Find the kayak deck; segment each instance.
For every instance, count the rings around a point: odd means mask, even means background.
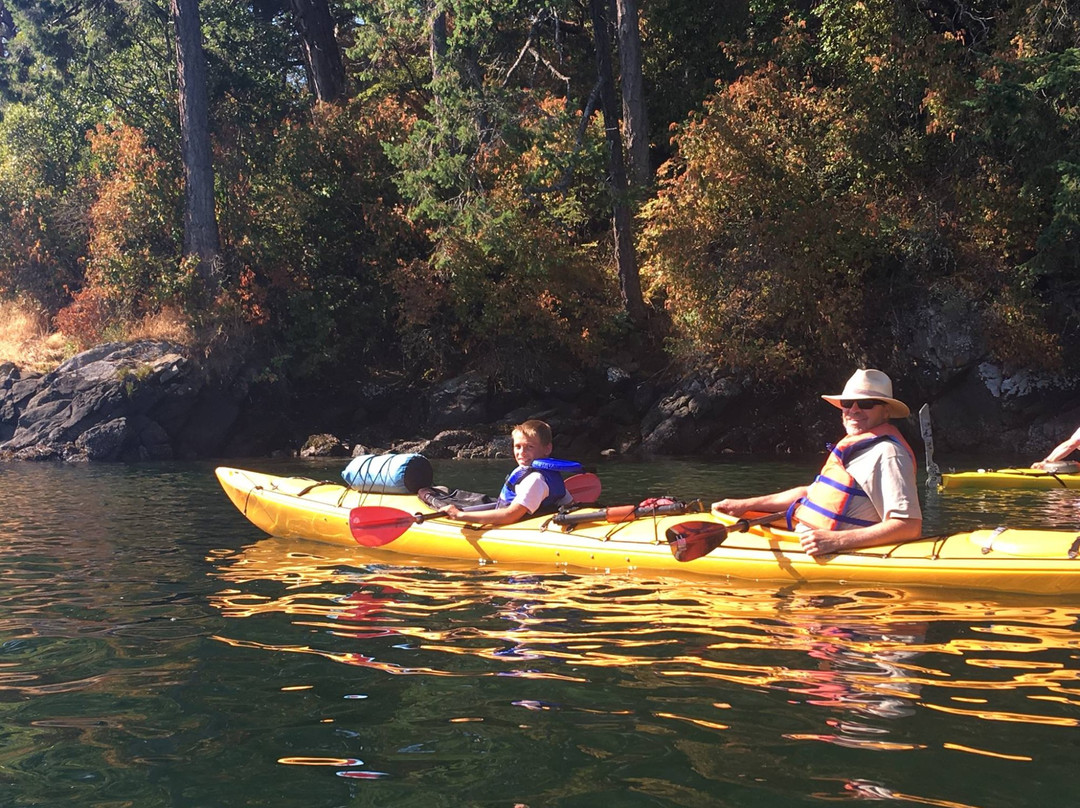
[[[640,518],[617,523],[599,521],[559,527],[550,515],[534,517],[508,526],[476,528],[439,517],[406,527],[399,537],[378,548],[361,547],[351,532],[349,516],[353,508],[376,506],[395,508],[407,513],[435,514],[414,496],[365,493],[334,483],[221,467],[215,472],[223,488],[236,507],[259,529],[278,538],[312,540],[361,549],[368,554],[392,553],[413,558],[438,558],[611,571],[649,570],[753,581],[905,584],[1044,594],[1080,594],[1080,534],[1067,531],[999,529],[959,533],[815,558],[803,553],[795,533],[768,526],[755,526],[744,532],[731,532],[724,543],[710,554],[689,562],[677,562],[665,537],[666,528],[688,521],[709,521],[725,526],[736,522],[701,513]]]
[[[1012,489],[1046,490],[1057,489],[1080,489],[1080,473],[1057,473],[1031,468],[1007,468],[994,470],[982,469],[971,471],[942,474],[941,490],[952,490],[966,488]]]

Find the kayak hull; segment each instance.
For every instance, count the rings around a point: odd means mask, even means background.
[[[969,488],[1050,490],[1055,489],[1080,489],[1080,473],[1052,473],[1038,469],[1024,468],[1008,468],[995,470],[980,470],[943,474],[941,484],[942,490],[953,490]]]
[[[871,548],[825,557],[811,557],[803,552],[793,532],[761,525],[742,532],[732,531],[722,545],[704,557],[688,562],[676,561],[665,538],[665,529],[690,520],[731,524],[708,513],[646,517],[620,523],[588,522],[563,528],[554,523],[551,515],[536,517],[503,527],[473,528],[438,516],[407,527],[400,536],[377,548],[362,547],[353,536],[349,518],[352,508],[378,506],[398,509],[410,515],[435,513],[412,495],[361,493],[339,484],[300,477],[282,477],[223,466],[216,471],[219,482],[235,506],[260,530],[278,538],[311,540],[360,549],[366,553],[419,559],[438,558],[494,563],[616,572],[641,570],[750,581],[907,584],[1052,595],[1080,593],[1080,558],[1075,558],[1080,537],[1069,531],[1031,530],[982,530]]]

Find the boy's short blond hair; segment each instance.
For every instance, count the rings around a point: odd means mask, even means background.
[[[519,433],[527,437],[537,440],[541,445],[548,446],[552,445],[552,431],[550,426],[546,422],[536,419],[531,419],[513,427],[512,433]]]

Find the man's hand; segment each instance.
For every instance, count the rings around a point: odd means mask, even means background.
[[[865,527],[841,531],[815,528],[799,534],[801,548],[811,556],[815,556],[852,550],[858,548],[917,539],[921,533],[922,519],[902,519],[891,517],[882,522]]]
[[[750,509],[747,504],[748,500],[732,499],[724,499],[724,500],[713,502],[711,506],[711,512],[715,515],[725,514],[735,516],[741,516]]]
[[[814,556],[838,552],[843,547],[842,532],[822,529],[814,529],[799,535],[801,548],[809,555]]]

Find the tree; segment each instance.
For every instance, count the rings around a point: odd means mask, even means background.
[[[631,210],[628,197],[628,187],[611,61],[611,45],[605,0],[590,0],[590,9],[593,27],[599,90],[604,127],[609,153],[609,185],[612,198],[613,230],[616,248],[616,262],[623,305],[632,323],[639,327],[645,323],[646,315],[642,298],[638,266],[635,252]]]
[[[652,171],[650,163],[649,125],[643,85],[641,40],[639,26],[637,0],[616,0],[622,98],[625,130],[631,182],[639,189],[648,188],[652,183]]]
[[[346,84],[344,67],[336,38],[333,20],[326,0],[290,0],[298,32],[301,38],[303,55],[311,89],[316,98],[323,102],[334,102],[344,97]]]
[[[198,261],[198,272],[208,292],[213,293],[219,289],[220,246],[214,199],[214,179],[211,156],[205,56],[203,52],[197,0],[171,0],[171,9],[176,39],[177,77],[177,101],[180,115],[181,147],[185,181],[184,252],[186,256],[195,256]]]

